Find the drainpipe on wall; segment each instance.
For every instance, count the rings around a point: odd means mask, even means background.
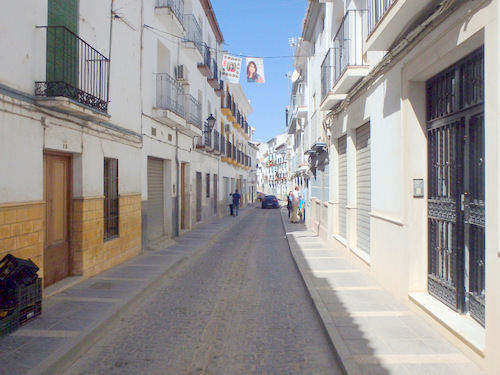
[[[175,237],[179,237],[180,233],[179,228],[179,222],[180,218],[179,211],[179,202],[180,180],[180,166],[178,153],[179,147],[178,142],[179,132],[177,126],[175,129],[176,140],[175,147],[175,154],[176,176],[176,186],[173,215],[174,216],[173,235]]]

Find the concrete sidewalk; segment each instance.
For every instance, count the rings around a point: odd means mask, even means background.
[[[281,210],[282,219],[292,254],[334,350],[348,375],[410,375],[432,375],[483,374],[475,364],[421,319],[379,286],[363,271],[341,253],[336,251],[318,236],[308,230],[303,223],[292,224],[287,217],[287,211]]]
[[[55,287],[45,289],[42,304],[42,314],[13,333],[0,339],[0,374],[10,375],[41,374],[53,375],[60,374],[112,328],[124,312],[134,309],[146,295],[161,283],[164,275],[182,262],[214,242],[219,236],[239,222],[241,218],[253,212],[256,206],[248,206],[240,210],[239,219],[228,215],[184,234],[175,240],[167,240],[154,245],[152,251],[146,251],[138,256],[96,276],[82,281],[82,278],[69,278]]]

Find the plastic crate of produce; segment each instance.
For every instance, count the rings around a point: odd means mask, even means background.
[[[28,285],[34,282],[38,277],[37,273],[39,269],[30,259],[26,260],[17,258],[10,254],[7,254],[0,262],[0,280],[4,280],[8,279],[13,281],[20,285]]]
[[[22,325],[27,323],[35,318],[40,315],[42,310],[42,306],[41,302],[38,302],[33,305],[27,307],[23,309],[19,310],[19,325]]]
[[[15,331],[19,328],[20,324],[20,320],[19,309],[14,309],[10,314],[5,316],[4,318],[0,319],[0,338]]]

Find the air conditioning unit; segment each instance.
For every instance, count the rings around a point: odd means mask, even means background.
[[[178,65],[175,70],[176,78],[177,81],[182,82],[187,82],[188,80],[188,74],[187,70],[184,65]]]
[[[225,124],[225,133],[229,133],[230,131],[230,124]]]

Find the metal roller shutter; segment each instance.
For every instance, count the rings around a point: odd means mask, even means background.
[[[152,158],[148,158],[148,226],[147,224],[148,232],[148,241],[156,239],[164,235],[164,187],[163,164],[163,160]]]
[[[370,125],[368,123],[356,129],[356,147],[357,153],[356,157],[357,185],[357,247],[362,250],[368,253],[370,252],[370,223],[371,201],[371,173],[370,138]]]
[[[347,168],[347,138],[348,137],[344,136],[338,139],[338,150],[339,176],[338,180],[339,186],[339,235],[344,238],[346,238],[347,232]]]

